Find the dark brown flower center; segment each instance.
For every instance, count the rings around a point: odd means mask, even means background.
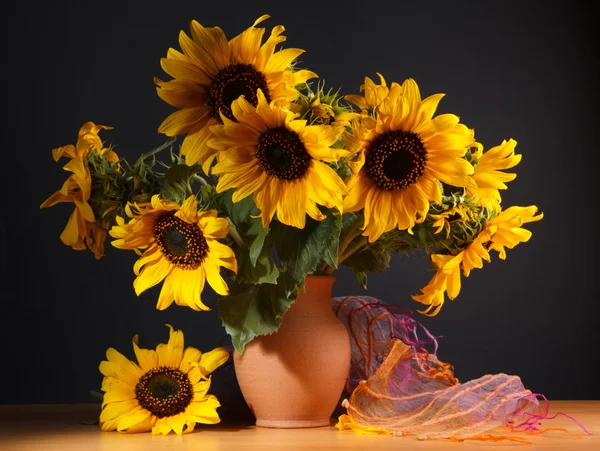
[[[200,265],[204,260],[208,253],[208,244],[201,230],[197,224],[191,224],[171,214],[167,214],[156,218],[154,225],[154,236],[163,255],[172,263],[184,269],[194,269]]]
[[[254,106],[258,105],[257,89],[261,89],[265,96],[266,100],[270,102],[270,94],[267,85],[266,79],[263,73],[259,71],[251,64],[234,64],[224,68],[213,77],[208,92],[208,104],[210,111],[210,115],[222,123],[219,113],[220,110],[228,119],[236,121],[231,109],[231,103],[243,95],[248,102]]]
[[[383,133],[370,142],[366,150],[365,167],[366,172],[370,179],[381,189],[393,191],[407,188],[418,181],[423,173],[427,162],[427,152],[420,138],[415,133],[397,130]]]
[[[149,411],[158,418],[170,417],[185,411],[186,407],[192,402],[194,394],[193,387],[187,374],[178,369],[163,366],[149,370],[140,378],[135,388],[135,395],[141,407]]]
[[[281,179],[290,180],[294,180],[302,177],[307,171],[310,164],[311,158],[306,149],[298,134],[282,126],[280,127],[272,128],[261,134],[256,151],[256,156],[261,166],[266,173]]]

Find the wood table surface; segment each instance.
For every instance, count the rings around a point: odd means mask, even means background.
[[[446,440],[431,440],[419,441],[411,437],[402,437],[387,435],[364,435],[346,431],[340,431],[333,426],[302,429],[276,429],[262,428],[251,425],[223,425],[199,426],[192,434],[186,435],[153,436],[149,433],[137,434],[123,434],[116,432],[101,432],[98,425],[84,424],[97,418],[98,404],[16,405],[0,405],[0,451],[122,451],[182,450],[199,451],[226,450],[237,451],[300,450],[355,450],[376,451],[392,449],[427,450],[506,450],[507,448],[545,450],[591,450],[600,451],[600,401],[550,401],[550,416],[560,411],[574,417],[594,434],[589,436],[573,421],[563,416],[544,422],[544,426],[565,428],[576,436],[560,431],[552,431],[536,436],[526,436],[535,444],[531,445],[509,441],[491,442],[474,441],[454,442]]]

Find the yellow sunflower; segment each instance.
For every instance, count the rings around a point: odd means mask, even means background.
[[[219,295],[228,295],[228,288],[220,273],[220,266],[237,273],[237,263],[233,250],[218,241],[228,234],[228,221],[224,218],[218,218],[216,210],[198,211],[196,196],[190,196],[181,206],[177,203],[160,199],[159,195],[153,195],[150,204],[127,206],[126,211],[128,216],[132,218],[127,224],[122,217],[117,217],[117,225],[112,227],[109,233],[114,238],[118,238],[111,243],[119,249],[135,250],[140,256],[134,266],[134,272],[137,277],[133,284],[137,296],[164,280],[157,304],[158,310],[165,310],[174,300],[177,305],[188,306],[195,310],[210,310],[200,299],[206,281]]]
[[[328,124],[334,122],[336,118],[336,115],[332,106],[328,104],[321,102],[321,98],[317,97],[310,103],[309,107],[310,115],[314,118],[318,120],[322,123],[326,123]],[[346,125],[350,125],[349,123]]]
[[[483,268],[483,261],[491,262],[490,250],[498,251],[500,260],[506,258],[506,248],[512,249],[518,244],[529,240],[532,235],[531,231],[521,228],[526,223],[538,221],[543,218],[543,214],[535,215],[537,211],[537,206],[522,207],[514,206],[501,212],[495,217],[486,223],[483,229],[467,247],[454,255],[433,254],[431,258],[437,270],[435,274],[427,286],[421,289],[422,294],[411,296],[417,301],[430,306],[423,313],[433,316],[438,314],[444,302],[444,293],[451,300],[455,299],[461,288],[461,271],[466,278],[470,275],[471,270]]]
[[[353,174],[348,182],[349,193],[344,202],[344,211],[354,212],[364,209],[364,233],[370,242],[377,240],[382,234],[395,228],[411,232],[414,225],[425,220],[431,202],[442,202],[442,193],[439,181],[457,187],[464,187],[473,182],[469,177],[473,172],[473,166],[463,157],[474,142],[472,131],[459,122],[459,118],[453,114],[433,115],[443,94],[436,94],[422,100],[416,81],[408,79],[401,85],[394,83],[388,88],[384,79],[380,74],[381,84],[377,85],[367,77],[361,89],[365,92],[364,96],[350,95],[345,98],[361,108],[361,118],[353,122],[352,137],[347,142],[349,149],[358,153],[358,158],[352,162]]]
[[[184,337],[182,331],[176,331],[168,324],[170,331],[170,337],[167,344],[159,344],[155,350],[138,348],[138,336],[133,337],[133,346],[137,362],[131,361],[113,348],[109,348],[106,353],[107,360],[101,362],[99,368],[104,376],[101,389],[104,393],[100,418],[100,426],[103,431],[116,431],[128,433],[146,432],[151,430],[153,435],[167,435],[171,430],[178,434],[193,432],[196,423],[213,424],[219,423],[220,419],[216,410],[221,405],[215,396],[207,393],[210,387],[210,373],[228,360],[229,354],[224,348],[217,348],[205,354],[192,347],[184,348]]]
[[[320,161],[334,162],[349,154],[346,150],[330,148],[345,130],[342,126],[317,125],[307,126],[305,120],[293,120],[295,113],[278,107],[269,101],[260,89],[257,93],[258,102],[256,108],[243,97],[232,103],[232,111],[237,123],[223,116],[224,125],[210,127],[216,137],[208,141],[209,146],[220,152],[219,161],[213,168],[213,173],[218,175],[217,191],[222,192],[234,187],[233,201],[237,202],[251,194],[261,213],[263,227],[268,226],[275,214],[280,222],[298,228],[305,228],[306,214],[316,220],[323,220],[326,216],[318,209],[317,204],[330,208],[341,209],[346,189],[344,183],[332,168]]]
[[[61,189],[57,191],[41,204],[40,208],[47,208],[62,202],[71,202],[75,204],[75,208],[60,236],[62,242],[76,250],[90,249],[98,260],[104,255],[104,246],[108,221],[97,221],[93,210],[89,203],[91,192],[92,179],[90,171],[86,163],[86,158],[90,151],[95,151],[113,163],[119,161],[117,154],[109,148],[105,148],[99,136],[99,131],[112,129],[112,127],[86,122],[80,129],[76,145],[69,144],[52,150],[53,157],[56,162],[62,157],[66,157],[71,160],[62,168],[72,173],[64,183]]]
[[[286,103],[299,97],[299,92],[294,88],[317,75],[307,70],[292,71],[290,66],[304,50],[293,48],[275,51],[275,46],[287,39],[282,34],[285,29],[280,25],[275,27],[265,43],[261,45],[265,29],[255,27],[270,17],[264,14],[249,28],[229,41],[220,27],[206,28],[196,21],[191,21],[191,38],[181,31],[179,41],[183,53],[170,48],[166,58],[161,59],[161,68],[174,79],[170,81],[156,80],[158,95],[169,104],[180,109],[165,119],[159,128],[159,132],[171,136],[186,134],[181,150],[189,166],[199,161],[207,174],[216,155],[216,150],[205,145],[211,137],[210,126],[222,123],[220,113],[231,120],[235,120],[231,108],[231,102],[243,94],[252,105],[257,106],[257,90],[261,89],[267,99]]]
[[[521,160],[522,154],[515,155],[515,149],[517,142],[513,139],[509,139],[508,141],[504,140],[501,145],[492,148],[483,153],[483,146],[479,143],[475,143],[476,150],[473,154],[471,160],[474,166],[474,172],[472,176],[474,183],[467,187],[467,193],[483,206],[491,210],[500,211],[501,197],[499,189],[507,189],[505,182],[510,182],[516,178],[516,173],[506,173],[501,171],[516,166]]]

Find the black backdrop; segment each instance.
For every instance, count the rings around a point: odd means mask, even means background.
[[[2,403],[67,403],[92,401],[87,391],[100,387],[98,365],[110,345],[131,356],[131,336],[140,333],[142,346],[151,347],[167,338],[166,322],[184,330],[187,343],[208,351],[225,336],[216,314],[216,297],[207,289],[204,301],[215,309],[205,314],[174,306],[163,312],[155,310],[158,287],[136,298],[132,287],[134,254],[107,247],[107,256],[96,262],[90,252],[74,252],[58,239],[73,206],[64,204],[42,211],[38,205],[61,185],[67,174],[51,158],[51,148],[75,142],[79,127],[87,120],[116,127],[101,136],[117,145],[116,152],[130,160],[164,142],[157,125],[173,110],[155,95],[153,76],[164,76],[158,61],[170,47],[178,48],[177,35],[193,18],[207,26],[220,25],[230,38],[245,29],[261,14],[271,14],[265,26],[286,25],[287,46],[307,49],[301,64],[319,73],[329,86],[357,94],[364,77],[381,73],[390,81],[412,77],[419,83],[423,95],[446,92],[438,111],[458,114],[488,148],[512,137],[518,141],[517,152],[523,154],[517,177],[503,195],[505,206],[537,204],[546,218],[529,226],[533,239],[509,252],[507,261],[495,260],[466,279],[459,297],[445,306],[436,318],[418,317],[440,340],[440,358],[454,364],[460,381],[498,372],[520,375],[527,387],[552,399],[600,399],[600,389],[592,374],[598,359],[598,295],[595,252],[596,223],[592,217],[596,204],[597,124],[594,111],[597,95],[594,37],[587,14],[568,2],[414,2],[400,1],[378,2],[207,2],[179,0],[175,2],[11,2],[4,12],[3,90],[9,101],[4,104],[2,243],[3,266],[2,339]],[[428,262],[422,255],[395,258],[388,273],[371,275],[368,294],[412,310],[420,306],[409,297],[429,281]],[[348,270],[341,269],[334,290],[334,295],[365,294]]]

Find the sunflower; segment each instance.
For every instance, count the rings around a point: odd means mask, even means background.
[[[211,382],[210,373],[228,360],[229,354],[224,348],[217,348],[205,354],[192,347],[184,348],[184,337],[182,331],[176,331],[168,324],[170,335],[168,344],[159,344],[155,350],[138,348],[138,336],[133,337],[133,346],[137,363],[129,360],[115,349],[109,348],[106,353],[107,360],[101,362],[99,368],[104,376],[101,389],[104,393],[100,418],[100,426],[103,431],[114,431],[131,433],[152,431],[153,435],[161,434],[166,435],[172,430],[178,434],[187,433],[194,431],[196,423],[213,424],[219,423],[220,419],[216,410],[221,405],[216,397],[207,393]]]
[[[224,218],[218,218],[216,210],[202,211],[198,212],[197,199],[192,195],[181,206],[175,202],[160,199],[159,195],[153,195],[150,204],[140,205],[135,204],[126,206],[127,215],[132,218],[127,224],[122,217],[117,217],[117,225],[112,227],[109,233],[114,238],[118,238],[111,243],[117,248],[135,250],[140,256],[134,266],[134,272],[137,277],[133,284],[137,296],[164,280],[157,304],[158,310],[165,310],[174,300],[177,305],[188,306],[195,310],[211,310],[201,302],[201,294],[207,281],[214,291],[221,295],[228,295],[228,288],[220,273],[220,266],[237,273],[237,263],[233,250],[218,241],[228,234],[228,221]]]
[[[468,277],[473,269],[483,267],[483,261],[491,262],[490,250],[497,251],[501,260],[506,259],[506,248],[512,249],[518,244],[529,240],[532,234],[529,230],[521,228],[526,223],[538,221],[543,218],[543,214],[535,215],[537,211],[537,206],[522,207],[514,206],[501,212],[495,217],[486,223],[482,230],[467,247],[454,255],[433,254],[431,258],[437,270],[435,274],[427,286],[421,289],[422,294],[411,296],[417,301],[430,306],[423,313],[434,316],[439,312],[444,302],[444,293],[451,300],[455,299],[461,288],[461,269],[464,276]]]
[[[446,239],[448,239],[452,230],[452,224],[457,222],[466,223],[476,221],[477,212],[468,206],[463,204],[460,204],[438,214],[429,214],[430,218],[433,220],[432,227],[437,228],[433,233],[438,234],[445,230],[446,234]]]
[[[408,79],[401,85],[394,83],[388,88],[384,79],[380,74],[381,85],[377,85],[367,77],[361,89],[365,92],[365,96],[349,95],[345,99],[361,108],[361,117],[353,122],[351,139],[346,142],[350,150],[358,153],[358,157],[352,163],[353,174],[348,182],[349,193],[344,202],[344,211],[354,212],[364,209],[364,233],[370,242],[376,241],[382,234],[395,228],[412,232],[413,225],[423,222],[429,210],[430,202],[442,202],[442,191],[439,182],[458,187],[464,187],[472,183],[469,176],[474,172],[471,164],[463,157],[474,141],[472,131],[459,122],[459,118],[451,113],[432,117],[443,94],[436,94],[422,100],[416,81]]]
[[[234,187],[233,201],[237,202],[251,194],[261,213],[263,227],[268,227],[275,213],[280,222],[298,228],[305,228],[306,214],[318,221],[326,218],[316,204],[341,210],[346,189],[342,180],[331,167],[321,161],[334,162],[349,153],[344,150],[330,148],[344,131],[344,127],[321,125],[306,126],[306,120],[293,120],[295,113],[279,108],[259,90],[257,94],[258,102],[256,108],[243,97],[232,103],[232,110],[237,123],[223,116],[224,125],[210,127],[215,135],[207,144],[220,152],[219,161],[213,168],[213,173],[218,175],[217,191],[222,192]]]
[[[60,236],[61,241],[75,250],[82,250],[89,248],[94,254],[96,259],[100,259],[104,254],[104,246],[108,221],[97,221],[93,210],[89,202],[92,189],[92,177],[87,164],[87,158],[89,153],[94,151],[114,164],[119,161],[117,154],[109,148],[104,147],[99,135],[99,131],[112,129],[112,127],[86,122],[80,129],[76,145],[69,144],[52,150],[53,157],[56,162],[62,157],[66,157],[71,160],[62,168],[72,173],[64,183],[61,189],[57,191],[41,204],[40,208],[47,208],[62,202],[71,202],[75,204],[75,208],[70,217],[65,228]]]
[[[516,166],[521,160],[522,155],[515,155],[515,149],[517,142],[513,139],[509,139],[508,141],[504,140],[501,145],[492,148],[483,153],[483,146],[479,143],[475,143],[476,150],[471,157],[471,162],[474,166],[474,171],[472,178],[474,183],[467,187],[467,193],[483,206],[491,210],[500,211],[501,197],[499,191],[501,189],[507,189],[505,182],[510,182],[516,178],[516,173],[506,173],[501,171]]]
[[[205,145],[211,137],[210,126],[222,123],[220,113],[234,121],[231,102],[243,94],[249,102],[256,107],[258,101],[257,90],[261,89],[268,99],[286,103],[299,97],[299,92],[294,88],[317,75],[307,70],[291,70],[290,66],[304,50],[291,48],[275,52],[275,46],[287,39],[282,34],[285,29],[280,25],[274,28],[266,42],[261,45],[265,29],[255,27],[270,17],[264,14],[249,28],[229,41],[220,27],[206,28],[196,21],[191,21],[191,38],[181,31],[179,41],[183,53],[170,48],[166,58],[161,59],[161,68],[174,79],[165,82],[155,78],[158,94],[165,102],[180,109],[165,119],[159,128],[159,132],[171,136],[186,134],[181,150],[189,166],[199,161],[207,174],[216,155],[216,150]]]
[[[328,104],[321,101],[320,97],[317,97],[310,103],[309,108],[310,116],[316,121],[327,124],[334,122],[336,118],[335,112],[332,106]]]
[[[336,94],[323,94],[322,92],[310,97],[306,97],[306,100],[302,99],[307,105],[299,105],[298,111],[302,118],[307,120],[310,125],[326,125],[350,127],[352,121],[360,116],[359,114],[339,105],[339,99]]]

